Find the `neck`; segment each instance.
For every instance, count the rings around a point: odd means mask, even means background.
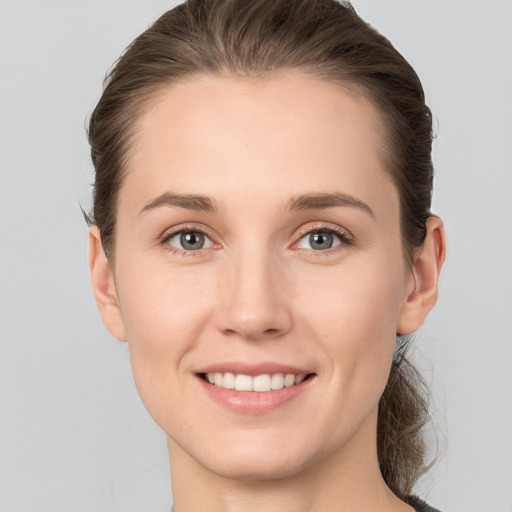
[[[413,509],[398,499],[389,489],[382,478],[377,459],[376,442],[369,446],[367,441],[368,437],[360,432],[341,450],[325,457],[289,476],[254,480],[241,480],[220,475],[201,465],[173,441],[169,439],[169,450],[173,491],[176,512],[195,512],[199,510],[208,510],[212,512],[321,512],[329,511],[344,512],[364,512],[378,510],[382,512],[412,512]],[[358,436],[365,440],[365,444],[358,442]]]

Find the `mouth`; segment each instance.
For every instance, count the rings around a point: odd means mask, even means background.
[[[265,373],[252,376],[244,374],[237,374],[230,372],[209,372],[198,374],[204,381],[213,386],[229,390],[263,393],[280,390],[284,388],[292,388],[313,377],[314,373],[306,374],[302,373],[298,374],[290,373]]]

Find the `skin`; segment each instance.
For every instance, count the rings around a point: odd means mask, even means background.
[[[397,332],[407,334],[419,329],[436,300],[438,279],[445,253],[443,226],[438,217],[429,218],[424,245],[416,250],[412,266],[405,259],[400,237],[398,193],[384,167],[382,153],[386,143],[378,113],[368,101],[338,86],[293,71],[261,79],[199,76],[163,91],[139,121],[127,175],[120,189],[114,263],[109,264],[102,249],[98,227],[90,229],[90,267],[95,296],[105,325],[116,338],[128,341],[135,382],[145,406],[168,436],[174,497],[177,512],[204,510],[243,511],[412,511],[388,490],[379,472],[375,439],[378,404],[389,373]],[[286,403],[263,414],[240,413],[212,400],[196,373],[203,367],[227,361],[242,363],[273,362],[303,368],[313,375],[302,392]],[[302,209],[288,207],[299,195],[335,193],[349,195],[352,203]],[[214,212],[163,203],[162,193],[202,195],[217,207]],[[204,249],[186,252],[175,232],[185,228],[203,232],[208,237]],[[330,250],[313,250],[308,232],[339,231]]]

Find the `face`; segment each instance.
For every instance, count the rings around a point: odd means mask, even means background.
[[[399,227],[398,193],[383,165],[384,140],[377,112],[367,101],[336,85],[291,71],[263,80],[222,77],[195,78],[162,91],[138,124],[128,173],[120,191],[112,284],[122,326],[115,335],[127,338],[136,385],[146,408],[170,438],[171,451],[181,452],[199,467],[218,474],[239,478],[279,477],[294,474],[327,459],[357,453],[360,458],[374,448],[377,409],[389,372],[396,336],[414,286],[413,272],[404,260]]]

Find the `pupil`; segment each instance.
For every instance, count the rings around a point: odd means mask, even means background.
[[[202,248],[204,244],[204,235],[196,232],[188,232],[182,234],[180,238],[181,245],[184,249],[193,250],[197,250]]]
[[[318,232],[310,235],[310,244],[313,249],[317,250],[324,249],[328,249],[332,247],[333,241],[333,235],[329,233],[322,232]]]

